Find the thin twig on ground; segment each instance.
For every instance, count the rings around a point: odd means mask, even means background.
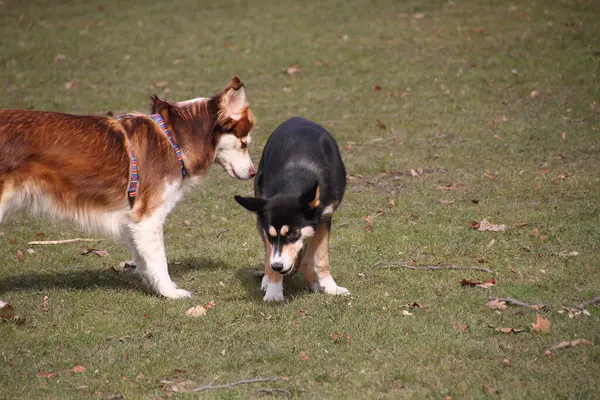
[[[379,262],[373,266],[386,269],[403,268],[414,270],[472,270],[481,271],[493,274],[493,271],[489,269],[484,267],[470,266],[461,266],[453,264],[442,264],[433,266],[419,265],[411,265],[407,262],[393,262],[388,265],[381,265],[385,262]]]
[[[546,308],[548,307],[544,304],[539,303],[537,304],[531,305],[526,303],[509,297],[503,298],[493,296],[489,296],[487,301],[492,301],[494,300],[503,302],[514,305],[531,308],[535,310],[547,309]]]
[[[580,309],[582,310],[591,305],[600,304],[600,296],[597,296],[576,306],[575,307]]]
[[[564,341],[556,344],[550,347],[543,352],[543,356],[550,357],[554,355],[554,351],[559,349],[573,347],[580,345],[592,346],[594,344],[590,341],[585,339],[577,339],[569,341]]]
[[[58,240],[40,241],[34,241],[27,243],[30,245],[50,245],[65,244],[79,242],[86,242],[101,241],[105,239],[83,238],[75,238],[73,239]]]
[[[286,380],[286,377],[275,376],[274,377],[258,378],[253,378],[251,379],[238,381],[227,384],[218,385],[214,385],[214,379],[210,384],[203,386],[191,389],[190,392],[199,392],[208,390],[223,389],[230,389],[236,386],[248,384],[258,383],[265,382],[273,382],[277,381]]]

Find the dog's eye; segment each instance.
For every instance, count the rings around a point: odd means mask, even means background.
[[[243,142],[242,140],[241,145],[241,149],[246,149],[248,145],[247,142]]]

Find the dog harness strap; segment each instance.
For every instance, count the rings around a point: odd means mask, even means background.
[[[138,181],[138,169],[137,160],[133,149],[133,145],[131,141],[127,135],[126,136],[129,143],[130,151],[130,172],[128,189],[127,193],[131,209],[134,203],[137,192]],[[117,117],[117,120],[120,120],[125,117],[132,117],[137,115],[135,114],[122,114]]]
[[[128,197],[130,205],[133,209],[133,206],[137,192],[137,187],[139,182],[138,177],[138,169],[137,160],[134,153],[132,143],[127,136],[130,146],[130,155],[131,161],[128,191]],[[182,174],[183,177],[187,176],[188,172],[184,165],[181,149],[180,148],[175,141],[171,132],[167,127],[162,117],[158,114],[149,115],[161,128],[168,138],[174,149],[181,168]],[[130,117],[139,116],[139,114],[122,114],[117,117],[117,121],[125,117]]]
[[[162,131],[163,130],[170,141],[174,149],[181,168],[182,174],[183,177],[187,176],[188,173],[184,165],[181,149],[175,141],[171,132],[166,125],[160,114],[153,114],[149,116],[161,127]]]

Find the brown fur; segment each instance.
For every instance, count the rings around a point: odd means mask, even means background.
[[[78,116],[52,112],[21,110],[0,110],[0,207],[12,192],[34,186],[52,198],[55,204],[64,213],[99,210],[110,211],[128,206],[127,193],[130,163],[129,148],[131,142],[138,162],[139,186],[131,219],[137,221],[157,207],[161,198],[164,179],[171,180],[182,179],[180,166],[169,140],[153,120],[142,114],[125,117],[120,121],[110,118],[91,116]],[[222,111],[222,102],[229,91],[238,89],[244,85],[236,75],[225,89],[207,102],[195,103],[180,107],[152,96],[152,112],[161,114],[182,150],[183,159],[190,176],[202,176],[213,162],[218,135],[228,131],[241,138],[249,134],[254,122],[251,111],[246,106],[239,120],[228,119]]]

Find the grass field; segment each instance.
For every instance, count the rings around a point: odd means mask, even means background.
[[[0,108],[29,108],[98,115],[148,109],[148,96],[154,93],[175,101],[217,93],[235,73],[245,81],[248,99],[257,118],[251,152],[256,164],[267,137],[280,122],[296,114],[323,124],[337,137],[349,175],[349,186],[343,204],[335,216],[331,244],[332,273],[353,295],[341,298],[309,293],[299,275],[286,282],[284,304],[263,304],[257,274],[262,268],[263,248],[250,215],[235,203],[233,195],[251,193],[252,183],[233,180],[215,166],[200,189],[188,196],[169,217],[165,230],[170,269],[176,283],[196,294],[191,300],[170,301],[150,295],[129,278],[120,265],[130,257],[122,243],[105,240],[88,246],[108,251],[109,256],[81,255],[82,244],[30,247],[29,240],[83,237],[68,225],[19,214],[0,225],[0,299],[9,300],[25,323],[0,322],[0,399],[275,398],[336,399],[597,398],[600,388],[600,306],[588,306],[589,315],[571,318],[560,310],[600,295],[600,202],[600,2],[574,0],[513,2],[493,1],[370,1],[278,2],[120,1],[85,2],[0,0]],[[285,375],[286,380],[194,393],[185,392],[198,386]],[[494,311],[486,306],[488,296],[511,297],[530,304],[547,304],[542,311],[516,306]],[[415,270],[385,267],[402,264],[412,266],[448,264],[489,268],[494,274],[471,270]],[[547,358],[543,351],[558,342],[585,338],[594,345],[560,349]],[[187,317],[186,309],[211,301],[217,305],[203,318]],[[484,220],[505,225],[504,232],[476,231],[471,223]],[[497,281],[491,288],[460,286],[461,278],[485,281],[492,277]],[[531,332],[537,313],[551,322],[550,332]],[[498,334],[493,327],[524,329],[523,333]],[[289,65],[299,65],[302,71],[291,75],[284,72]]]

